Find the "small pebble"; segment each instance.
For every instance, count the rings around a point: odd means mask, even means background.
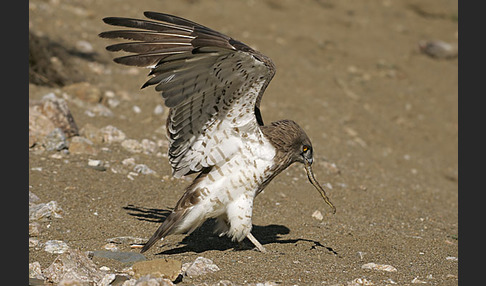
[[[420,41],[418,44],[419,50],[423,53],[431,57],[439,59],[450,59],[458,57],[458,46],[443,41],[437,40],[431,40],[429,41]]]
[[[76,42],[76,47],[80,52],[87,53],[92,53],[93,51],[94,50],[92,45],[88,42],[83,40],[80,40]]]
[[[428,282],[418,279],[418,277],[414,277],[416,278],[412,279],[411,283],[416,284],[425,284]]]
[[[321,212],[318,210],[317,210],[313,212],[312,217],[313,218],[317,220],[321,221],[323,220],[323,216]]]
[[[445,258],[447,259],[446,260],[454,261],[458,261],[458,258],[457,257],[449,256]]]
[[[101,160],[88,159],[88,166],[93,167],[98,167],[103,165],[103,161]]]
[[[135,172],[146,175],[149,174],[153,174],[157,173],[144,164],[137,164],[136,166],[135,164],[134,170]]]
[[[112,243],[109,243],[105,245],[104,244],[103,248],[110,251],[117,251],[119,250],[116,244]]]
[[[159,104],[154,108],[154,114],[157,115],[163,114],[164,110],[163,106]]]
[[[141,108],[139,106],[135,105],[133,107],[133,111],[138,114],[139,113],[141,113]]]

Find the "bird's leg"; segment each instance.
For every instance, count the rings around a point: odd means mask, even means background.
[[[258,241],[251,233],[247,233],[249,234],[246,236],[255,246],[260,252],[264,253],[268,252],[266,250]]]

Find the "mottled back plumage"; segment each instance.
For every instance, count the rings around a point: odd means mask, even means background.
[[[105,38],[120,38],[132,41],[109,45],[106,49],[113,52],[124,51],[132,54],[114,58],[116,63],[150,68],[149,78],[141,88],[154,85],[156,91],[161,92],[165,105],[170,108],[167,124],[167,135],[170,143],[168,154],[174,177],[178,177],[193,173],[199,174],[178,202],[173,211],[145,245],[142,252],[151,247],[157,240],[170,234],[192,232],[208,218],[216,218],[218,222],[218,232],[229,236],[238,241],[249,238],[261,252],[265,250],[250,233],[253,200],[275,176],[294,162],[305,163],[308,173],[312,162],[312,146],[305,132],[292,120],[283,120],[264,126],[259,107],[264,92],[275,73],[275,66],[269,58],[248,46],[216,31],[191,21],[176,16],[153,12],[143,13],[149,20],[115,17],[103,18],[104,22],[111,25],[130,28],[104,32],[99,35]]]

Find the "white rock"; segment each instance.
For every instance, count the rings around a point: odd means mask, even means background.
[[[29,206],[29,220],[32,221],[46,219],[53,217],[56,218],[62,218],[63,211],[58,205],[56,201],[51,201],[47,203],[34,204],[30,205]]]
[[[416,284],[425,284],[428,282],[418,279],[418,277],[414,277],[416,278],[412,279],[411,283]]]
[[[69,246],[64,242],[60,240],[50,240],[45,243],[44,250],[47,252],[55,254],[61,254],[65,252],[69,249]]]
[[[449,256],[445,258],[447,259],[446,260],[454,261],[458,261],[458,258],[457,257]]]
[[[347,283],[348,286],[362,286],[360,285],[371,286],[375,284],[369,280],[368,280],[365,278],[355,278],[355,279]]]
[[[146,139],[142,139],[141,144],[143,152],[143,153],[147,154],[151,154],[156,153],[158,149],[157,144],[156,142]]]
[[[105,245],[104,244],[103,248],[110,251],[117,251],[119,250],[116,244],[114,243],[109,243]]]
[[[97,166],[101,166],[103,165],[103,161],[101,160],[88,159],[88,166],[97,167]]]
[[[124,140],[125,140],[126,136],[124,132],[123,132],[117,128],[111,125],[109,125],[100,129],[100,133],[102,134],[103,142],[109,143],[120,142]]]
[[[114,115],[114,113],[107,107],[102,104],[98,103],[91,107],[90,108],[88,111],[95,115],[99,116],[108,117],[113,117]],[[88,115],[91,117],[94,117],[92,116]]]
[[[34,278],[44,280],[44,276],[42,273],[41,267],[39,262],[35,261],[37,262],[29,263],[29,278]]]
[[[107,102],[111,109],[112,108],[117,108],[115,107],[119,106],[120,102],[118,99],[114,98],[109,98],[107,101]]]
[[[190,277],[202,275],[209,273],[215,272],[220,270],[220,268],[215,264],[214,264],[212,260],[202,257],[198,257],[194,262],[190,263],[186,263],[182,265],[183,272],[186,276],[190,276]]]
[[[80,51],[84,53],[90,53],[94,50],[92,45],[88,42],[83,40],[80,40],[76,42],[76,48]]]
[[[323,216],[321,212],[318,210],[317,210],[313,212],[312,217],[313,218],[317,220],[321,221],[323,220]]]
[[[139,106],[135,105],[133,107],[133,111],[138,114],[139,113],[141,113],[141,108]]]
[[[38,239],[33,238],[29,237],[29,248],[34,248],[38,246],[40,242],[39,241]]]
[[[36,195],[30,191],[29,192],[29,205],[33,203],[36,203],[40,201],[40,198]]]
[[[132,157],[128,158],[127,158],[122,161],[122,164],[126,166],[134,166],[135,164],[135,159]]]
[[[110,274],[106,274],[101,280],[98,284],[98,285],[103,286],[107,286],[111,285],[111,283],[115,280],[116,276],[116,275],[112,273]]]
[[[157,173],[144,164],[137,164],[136,166],[135,164],[134,170],[135,172],[146,175],[149,174],[153,174]]]
[[[163,113],[164,111],[164,109],[162,105],[158,104],[154,109],[154,111],[153,111],[155,115],[159,115]]]
[[[102,280],[106,273],[104,271],[100,271],[96,265],[87,255],[87,254],[77,249],[68,249],[65,253],[61,254],[54,260],[50,266],[43,271],[44,276],[48,279],[49,282],[70,285],[66,282],[71,281],[75,282],[81,280],[83,284],[70,284],[73,285],[95,285]]]
[[[396,268],[390,265],[380,264],[372,263],[369,263],[362,265],[361,269],[366,269],[382,271],[391,272],[396,272],[397,270]]]
[[[141,143],[134,139],[127,139],[122,142],[121,145],[123,148],[132,153],[141,153],[143,150]]]

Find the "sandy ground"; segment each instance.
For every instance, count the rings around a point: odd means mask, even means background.
[[[322,285],[345,284],[359,278],[377,285],[395,284],[404,285],[422,281],[430,285],[458,285],[458,254],[458,60],[433,59],[417,51],[418,41],[436,39],[456,44],[458,38],[457,1],[309,1],[154,1],[31,0],[29,4],[29,28],[32,33],[44,37],[65,54],[70,62],[65,68],[64,81],[56,86],[48,82],[29,85],[29,98],[38,99],[50,92],[57,92],[74,81],[85,81],[102,91],[113,91],[121,103],[113,109],[114,117],[89,116],[81,106],[68,103],[79,129],[89,123],[99,128],[110,124],[124,131],[130,139],[164,140],[165,135],[157,131],[165,122],[165,115],[153,115],[154,107],[162,101],[152,88],[139,89],[146,78],[146,71],[127,68],[112,62],[113,55],[103,49],[110,41],[98,38],[97,34],[110,28],[100,20],[107,16],[143,17],[142,11],[151,10],[179,15],[225,33],[252,46],[272,58],[277,67],[277,73],[262,100],[262,113],[265,123],[285,118],[293,119],[303,127],[311,139],[315,150],[314,172],[321,183],[332,187],[328,194],[338,211],[332,216],[327,206],[307,180],[302,166],[294,165],[277,177],[256,200],[253,213],[254,235],[270,252],[265,254],[248,249],[236,251],[230,239],[213,236],[210,223],[188,236],[171,236],[148,251],[146,259],[169,258],[190,262],[200,255],[211,259],[222,269],[215,273],[182,281],[181,285],[228,280],[238,284],[272,281],[288,285]],[[170,180],[170,168],[166,157],[131,153],[116,144],[98,144],[99,155],[77,155],[31,149],[29,156],[29,189],[45,202],[56,200],[64,212],[63,218],[43,222],[39,241],[58,239],[84,251],[102,250],[107,238],[125,236],[148,238],[163,219],[166,211],[174,206],[189,180]],[[88,159],[100,159],[114,166],[130,156],[154,170],[158,175],[140,175],[131,180],[124,174],[86,168]],[[31,247],[28,262],[39,261],[43,268],[48,267],[57,255]],[[390,272],[362,269],[362,265],[371,262],[394,266],[398,271]],[[93,258],[96,264],[118,270],[125,266],[112,260]],[[311,216],[317,209],[325,216],[321,222]],[[140,114],[133,111],[135,105],[141,108]],[[123,251],[137,251],[121,245]]]

